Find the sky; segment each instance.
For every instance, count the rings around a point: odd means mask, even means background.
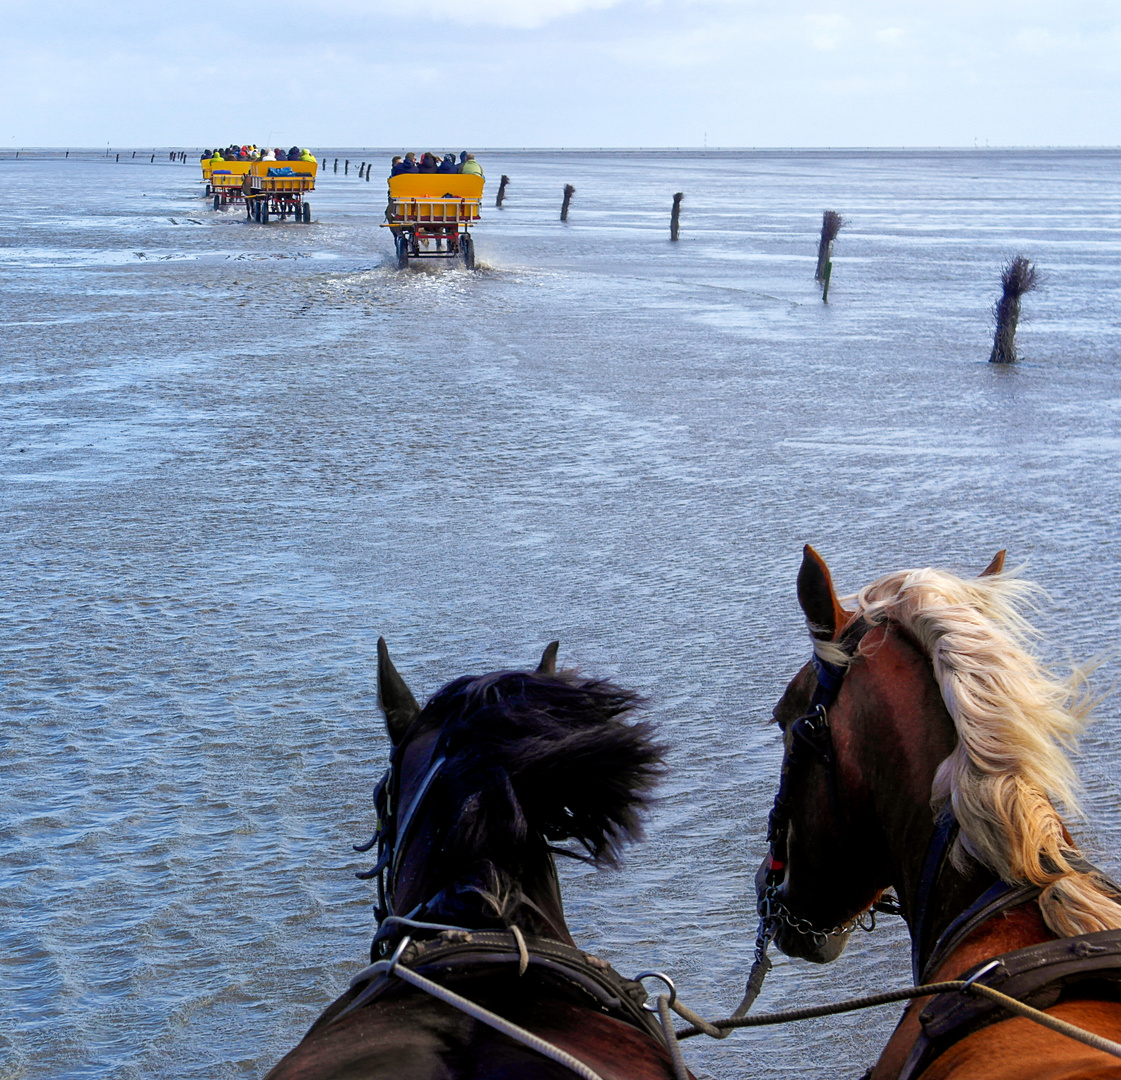
[[[1048,2],[999,0],[838,0],[239,0],[235,3],[121,0],[0,0],[0,100],[4,104],[0,147],[205,147],[234,141],[326,147],[728,147],[1121,146],[1121,0]]]

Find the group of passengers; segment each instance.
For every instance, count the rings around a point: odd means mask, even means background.
[[[260,148],[255,145],[245,145],[239,146],[232,144],[224,148],[204,151],[201,160],[222,161],[317,161],[308,149],[295,146],[286,151],[282,148]]]
[[[418,162],[416,153],[410,152],[402,156],[393,156],[391,164],[391,177],[406,173],[438,173],[467,174],[483,176],[483,171],[472,153],[463,150],[458,161],[453,153],[448,153],[441,156],[435,153],[424,152]]]

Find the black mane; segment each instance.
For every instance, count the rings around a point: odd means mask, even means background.
[[[442,771],[437,800],[442,803],[445,869],[453,882],[491,891],[517,881],[539,863],[550,846],[574,840],[579,849],[564,851],[598,864],[617,865],[623,844],[641,836],[640,814],[661,771],[662,747],[655,742],[649,722],[624,722],[641,703],[638,695],[605,681],[585,680],[571,673],[545,674],[505,671],[478,677],[463,677],[447,685],[428,702],[418,722],[426,729],[441,728],[446,763]]]

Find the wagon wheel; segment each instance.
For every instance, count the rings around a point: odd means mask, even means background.
[[[310,223],[311,221],[310,203],[304,202],[302,208],[302,217],[304,223]]]
[[[214,195],[213,200],[213,207],[214,211],[218,211],[220,204],[220,198],[218,195]]]
[[[205,191],[205,196],[208,197],[212,194],[212,189],[211,184],[207,181]]]
[[[472,237],[468,233],[464,233],[460,238],[460,255],[467,270],[475,270],[475,257]]]
[[[395,238],[396,263],[398,270],[407,269],[409,262],[409,245],[407,236],[402,233]]]
[[[269,204],[267,199],[265,199],[260,201],[260,215],[259,219],[262,224],[268,223],[269,219]]]

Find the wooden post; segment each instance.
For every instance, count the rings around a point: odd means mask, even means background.
[[[349,159],[345,159],[344,166],[344,175],[348,175],[349,171]]]
[[[359,165],[358,179],[362,179],[365,167],[365,163],[364,162]]]
[[[338,160],[336,157],[334,160],[333,172],[337,175],[338,167]]]
[[[370,182],[371,176],[371,164],[367,164],[366,169],[365,177],[367,182]]]
[[[496,198],[495,206],[499,208],[502,207],[505,195],[506,188],[509,182],[509,177],[504,174],[501,177],[498,192]]]
[[[1015,337],[1020,311],[1020,299],[1023,294],[1037,287],[1038,279],[1036,268],[1025,256],[1017,255],[1002,271],[1002,296],[994,306],[993,312],[996,322],[993,347],[989,359],[989,363],[1012,363],[1016,361]]]
[[[823,275],[822,274],[823,290],[822,298],[824,303],[828,303],[828,296],[832,267],[832,261],[830,258],[826,263]]]
[[[670,233],[670,237],[671,241],[677,241],[678,237],[681,203],[683,199],[683,192],[674,193],[673,200],[673,205],[671,214]]]
[[[826,210],[823,215],[821,235],[819,244],[817,265],[815,271],[815,280],[823,282],[826,269],[826,265],[831,259],[833,242],[844,224],[843,217],[834,211]]]
[[[563,223],[567,221],[568,214],[571,198],[576,189],[570,184],[566,184],[563,191],[563,198],[560,219]]]

